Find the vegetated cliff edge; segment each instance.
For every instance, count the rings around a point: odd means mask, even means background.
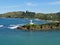
[[[39,24],[31,24],[33,25],[29,24],[22,26],[17,27],[17,29],[28,31],[44,31],[42,30],[46,31],[51,30],[55,30],[59,29],[60,31],[60,22],[58,23],[53,23],[41,24],[37,25]]]

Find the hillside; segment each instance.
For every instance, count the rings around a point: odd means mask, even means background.
[[[0,17],[9,18],[36,18],[46,20],[59,20],[60,22],[60,12],[56,13],[52,13],[46,14],[42,13],[38,13],[26,11],[27,12],[21,11],[17,11],[19,12],[10,12],[2,14],[0,14]]]

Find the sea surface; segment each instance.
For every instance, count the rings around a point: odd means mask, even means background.
[[[0,18],[0,45],[60,45],[60,31],[50,31],[44,32],[46,31],[34,32],[30,31],[32,32],[28,31],[26,31],[18,30],[14,28],[15,29],[9,28],[11,25],[21,25],[28,24],[29,23],[31,19],[15,18]],[[48,23],[48,21],[44,20],[40,20],[32,19],[33,21],[33,23],[37,24],[41,24]]]

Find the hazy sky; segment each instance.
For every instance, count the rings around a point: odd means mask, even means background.
[[[3,13],[15,11],[26,11],[27,10],[37,12],[45,13],[49,13],[60,12],[60,0],[0,0],[0,13]]]

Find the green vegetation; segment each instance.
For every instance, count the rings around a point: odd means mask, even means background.
[[[56,20],[60,21],[60,12],[56,13],[52,13],[48,14],[38,13],[26,11],[27,12],[19,11],[17,12],[9,12],[4,14],[0,14],[0,17],[7,18],[36,18],[44,20]]]
[[[53,30],[60,29],[60,23],[49,23],[45,24],[38,24],[40,25],[36,24],[31,24],[33,25],[29,24],[23,26],[19,26],[17,29],[25,30],[32,31],[43,31],[41,30],[47,31],[48,29],[48,31],[52,29]]]

